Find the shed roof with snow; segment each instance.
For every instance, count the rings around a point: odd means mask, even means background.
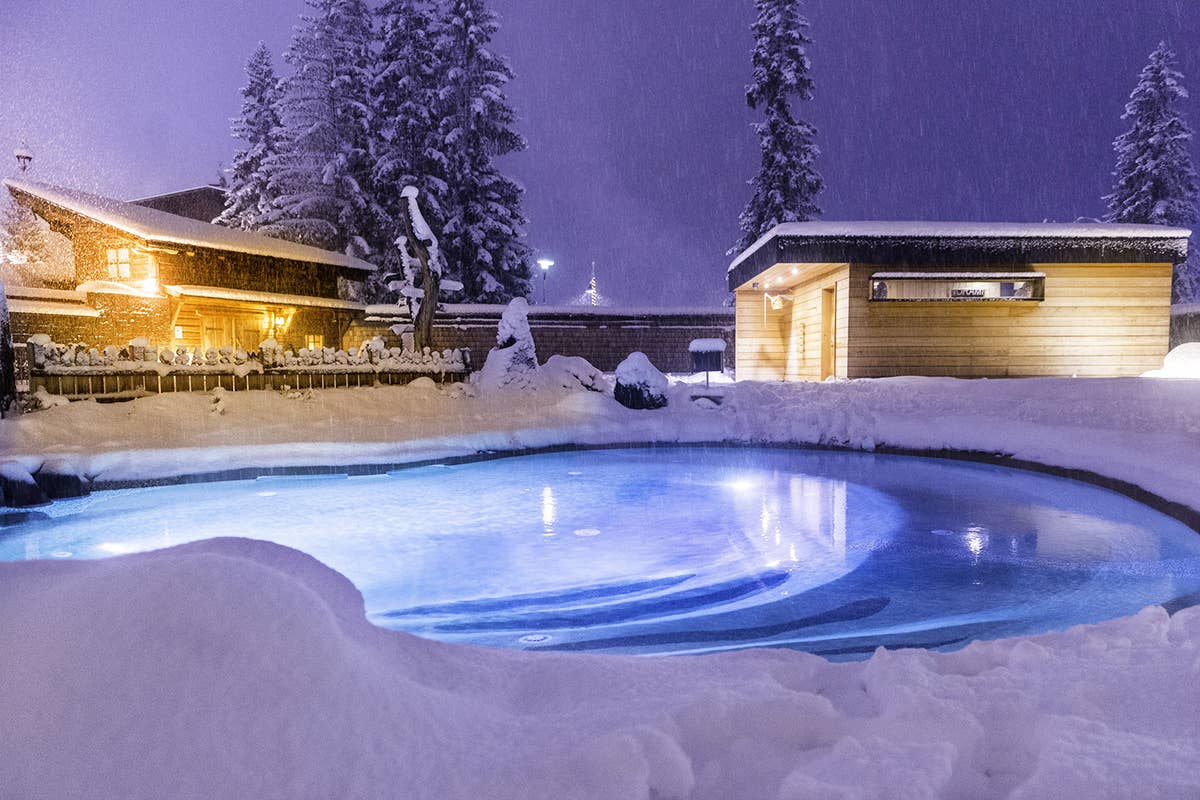
[[[728,269],[728,287],[733,290],[778,263],[854,263],[872,265],[935,267],[1013,266],[1020,267],[1041,263],[1181,263],[1186,257],[1189,229],[1152,225],[1092,223],[909,222],[903,221],[824,221],[780,224],[767,233],[736,258]]]

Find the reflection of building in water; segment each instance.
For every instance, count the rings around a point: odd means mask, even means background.
[[[542,490],[541,500],[542,510],[543,533],[546,535],[552,535],[556,533],[555,527],[557,520],[557,504],[553,490],[549,485],[545,485]]]
[[[847,540],[847,486],[846,481],[800,475],[787,476],[786,491],[781,491],[775,480],[741,481],[736,483],[739,511],[748,518],[753,514],[758,518],[758,531],[748,537],[764,563],[772,566],[790,563],[798,563],[814,565],[843,566],[846,560]]]

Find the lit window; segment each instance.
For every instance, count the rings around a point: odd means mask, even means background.
[[[131,276],[130,255],[130,250],[127,248],[111,248],[107,250],[107,260],[108,274],[111,279],[127,279]]]
[[[871,277],[869,298],[873,301],[974,301],[978,302],[999,301],[1040,301],[1044,299],[1044,274],[1036,272],[1012,273],[960,272],[876,272]]]
[[[308,334],[305,338],[305,347],[310,350],[323,348],[324,344],[324,339],[323,335],[317,334]]]

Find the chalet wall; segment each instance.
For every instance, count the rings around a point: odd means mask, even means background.
[[[1003,377],[1053,375],[1106,376],[1136,375],[1160,365],[1168,347],[1172,266],[1168,264],[1037,264],[1030,269],[1045,273],[1045,300],[1037,302],[873,302],[869,301],[869,275],[880,267],[856,265],[851,268],[847,378],[910,375],[970,377]]]
[[[160,282],[171,285],[193,285],[328,298],[338,298],[338,268],[333,266],[266,257],[234,252],[198,249],[176,253],[155,253],[159,268]]]
[[[710,313],[642,313],[638,314],[571,312],[558,312],[541,315],[535,310],[530,314],[529,321],[539,359],[543,361],[554,354],[581,356],[601,370],[611,371],[632,351],[642,351],[661,370],[669,372],[691,372],[691,357],[688,351],[689,341],[699,338],[720,338],[726,341],[725,365],[734,366],[734,319],[728,311],[714,311]],[[475,367],[480,366],[495,342],[501,306],[492,311],[462,315],[440,314],[435,324],[434,335],[436,349],[470,347]],[[389,346],[400,346],[401,339],[389,330],[398,319],[359,320],[352,324],[344,339],[344,347],[360,345],[364,339],[382,336]]]
[[[35,314],[14,312],[10,314],[13,341],[19,345],[36,333],[49,334],[57,343],[84,343],[100,347],[111,344],[122,345],[135,338],[144,337],[154,343],[168,344],[170,340],[171,305],[167,298],[145,298],[116,295],[88,294],[88,305],[101,312],[97,317],[50,314]]]

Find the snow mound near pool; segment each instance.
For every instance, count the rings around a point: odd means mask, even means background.
[[[14,797],[231,798],[363,797],[449,798],[669,798],[1198,796],[1200,788],[1200,711],[1193,700],[1200,663],[1200,608],[1169,616],[1157,606],[1134,617],[1035,638],[978,643],[951,654],[882,651],[864,663],[834,664],[804,653],[764,650],[691,658],[643,658],[516,652],[440,644],[377,628],[364,619],[361,596],[342,576],[300,552],[260,541],[216,539],[149,553],[97,561],[0,563],[0,785]]]

